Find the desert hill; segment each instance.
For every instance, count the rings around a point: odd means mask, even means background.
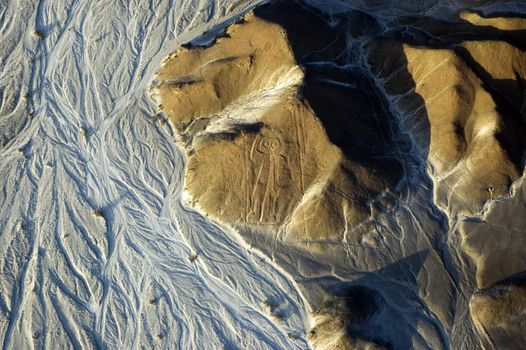
[[[523,232],[499,236],[482,224],[489,203],[512,196],[512,186],[524,176],[526,141],[526,19],[486,16],[463,10],[448,20],[423,17],[402,17],[386,22],[359,11],[342,13],[329,19],[314,8],[283,2],[273,2],[245,15],[207,46],[186,45],[169,56],[157,74],[154,92],[162,112],[170,119],[188,159],[185,179],[186,203],[214,219],[244,232],[259,232],[282,245],[301,247],[303,254],[321,265],[340,255],[341,260],[354,259],[352,244],[365,244],[363,233],[379,224],[381,216],[396,217],[396,211],[409,205],[408,199],[423,176],[432,180],[432,205],[441,209],[450,222],[467,217],[459,232],[463,242],[449,248],[474,260],[478,288],[485,288],[526,269],[525,254],[513,246]],[[397,346],[391,332],[372,340],[365,330],[364,320],[355,318],[360,308],[346,297],[331,296],[313,303],[313,332],[308,336],[315,349],[370,349]],[[441,323],[450,323],[454,313],[448,305],[463,293],[443,248],[431,242],[432,253],[428,263],[445,274],[452,291],[427,291],[422,296]],[[480,315],[506,301],[483,299],[477,293],[470,304],[475,329],[492,329],[494,320]],[[412,273],[417,285],[424,279],[418,271]],[[337,253],[331,248],[339,242],[345,248]],[[386,313],[379,304],[377,314]],[[400,278],[393,271],[389,278]],[[512,253],[513,264],[506,263]],[[500,251],[493,250],[498,240]]]

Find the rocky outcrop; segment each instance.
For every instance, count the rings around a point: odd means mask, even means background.
[[[526,333],[524,332],[526,328],[526,289],[523,283],[518,285],[512,284],[500,284],[474,294],[471,300],[470,307],[471,314],[481,338],[482,343],[486,349],[522,349],[526,341]]]
[[[308,337],[315,349],[372,349],[401,345],[409,347],[415,344],[411,332],[420,331],[431,337],[427,347],[438,348],[459,322],[455,307],[464,301],[464,311],[475,283],[472,272],[464,281],[460,276],[465,252],[474,262],[477,286],[482,289],[526,269],[522,217],[511,220],[504,213],[487,209],[513,194],[519,208],[525,201],[511,191],[524,174],[526,142],[526,21],[512,18],[485,18],[473,12],[462,12],[447,21],[423,17],[399,17],[388,22],[355,10],[329,18],[311,8],[280,0],[256,9],[228,27],[210,46],[182,46],[163,63],[154,83],[154,93],[162,112],[169,117],[188,158],[185,180],[186,203],[216,220],[244,232],[256,232],[286,247],[302,247],[313,263],[332,265],[334,251],[342,255],[340,262],[376,254],[354,247],[380,241],[399,243],[402,254],[406,244],[416,250],[431,249],[431,258],[419,272],[390,270],[375,283],[392,283],[408,272],[415,280],[390,289],[394,301],[406,297],[408,308],[427,307],[422,318],[414,321],[393,307],[388,318],[406,323],[400,334],[385,331],[378,318],[382,296],[372,289],[363,286],[373,309],[365,312],[356,302],[362,294],[331,296],[313,309],[314,326]],[[429,209],[414,212],[437,217],[434,204],[441,209],[460,237],[456,242],[447,242],[446,232],[428,234],[424,218],[415,218],[410,197],[416,187],[429,185]],[[493,307],[482,291],[471,302],[471,315],[478,330],[494,327],[484,314]],[[378,234],[375,239],[358,237],[371,229],[367,225],[383,227],[377,231],[388,235],[392,226],[401,231],[389,240]],[[385,340],[370,335],[371,328],[384,332]],[[375,262],[367,260],[362,265],[376,266]],[[387,258],[394,251],[387,247]]]
[[[526,144],[524,136],[526,132],[524,121],[521,117],[524,71],[526,64],[526,56],[523,51],[505,41],[488,40],[495,36],[492,30],[485,33],[480,27],[460,26],[457,31],[465,30],[466,39],[452,32],[446,33],[448,26],[430,22],[418,30],[428,30],[435,39],[434,45],[428,46],[428,38],[405,37],[397,33],[390,34],[395,38],[377,40],[369,48],[369,56],[373,69],[384,82],[387,92],[392,98],[404,123],[416,145],[421,157],[427,161],[430,174],[436,185],[436,202],[453,216],[460,212],[466,215],[477,215],[487,200],[508,195],[511,184],[521,176],[524,168],[522,159]]]
[[[470,217],[461,224],[462,248],[476,262],[478,287],[486,287],[513,274],[526,269],[526,256],[520,249],[524,231],[518,228],[525,219],[513,213],[521,210],[521,193],[516,193],[515,206],[508,205],[507,214],[488,211],[484,206],[490,201],[509,197],[512,185],[524,175],[526,142],[525,111],[524,107],[526,63],[525,20],[510,18],[483,18],[474,13],[460,13],[463,22],[453,24],[417,19],[404,19],[407,31],[403,33],[394,30],[368,47],[371,66],[382,81],[422,159],[426,160],[429,174],[435,183],[435,202],[454,220],[459,214]],[[392,52],[400,53],[393,57]],[[485,223],[483,217],[490,222]]]
[[[188,162],[185,187],[191,204],[223,222],[240,227],[256,228],[279,234],[283,240],[292,242],[330,239],[343,240],[346,232],[371,216],[371,202],[386,191],[394,191],[402,176],[402,167],[392,151],[396,146],[392,136],[391,117],[385,101],[370,78],[357,69],[346,69],[338,65],[338,55],[345,47],[345,38],[318,17],[307,11],[298,16],[291,7],[278,4],[258,9],[227,29],[224,35],[209,47],[182,48],[167,58],[157,76],[157,95],[163,111],[172,120],[188,153]]]
[[[388,349],[381,342],[360,337],[361,329],[370,327],[380,315],[382,310],[382,304],[385,302],[377,292],[368,288],[361,286],[355,286],[345,289],[345,292],[335,296],[326,297],[319,307],[314,313],[314,326],[310,331],[308,335],[309,339],[312,344],[314,349],[321,350],[373,350]]]

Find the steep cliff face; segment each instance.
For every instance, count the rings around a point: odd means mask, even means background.
[[[491,230],[507,221],[505,215],[490,217],[494,203],[515,201],[524,205],[524,198],[517,198],[517,189],[524,174],[526,143],[526,19],[484,16],[469,11],[441,12],[442,18],[415,15],[391,18],[357,11],[335,11],[329,15],[299,3],[274,2],[250,12],[207,46],[188,45],[171,54],[159,71],[153,88],[161,110],[170,118],[188,158],[185,180],[186,202],[220,222],[234,227],[265,252],[267,243],[274,246],[270,252],[301,280],[329,273],[347,282],[359,268],[374,272],[374,278],[357,285],[362,294],[336,295],[326,291],[323,298],[304,288],[313,311],[313,328],[308,338],[316,349],[363,349],[416,347],[447,348],[450,344],[471,347],[488,346],[475,332],[496,325],[480,314],[502,302],[475,295],[470,305],[474,323],[463,323],[472,293],[526,269],[526,254],[515,246],[523,243],[526,220],[521,217],[499,234]],[[353,301],[364,293],[375,296],[372,314],[362,319],[355,314],[361,310]],[[427,252],[416,262],[406,261],[381,269],[381,263],[406,257],[416,251]],[[410,317],[392,304],[403,303],[405,310],[419,309],[423,316]],[[398,335],[381,325],[388,321],[400,324]],[[393,281],[403,281],[400,291]]]

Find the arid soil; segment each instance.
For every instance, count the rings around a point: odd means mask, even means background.
[[[473,296],[470,307],[471,313],[484,345],[488,349],[519,349],[523,347],[526,342],[526,334],[524,331],[526,328],[526,290],[523,282],[522,285],[506,284],[507,285],[498,284],[488,289],[477,293]]]
[[[373,83],[357,72],[346,72],[315,67],[305,68],[306,63],[315,65],[313,59],[304,57],[321,48],[342,43],[332,43],[337,33],[316,18],[293,19],[293,23],[279,25],[263,18],[274,16],[272,11],[263,9],[233,25],[210,47],[182,48],[170,56],[156,76],[159,83],[158,94],[162,109],[174,123],[188,152],[186,189],[193,205],[221,221],[237,226],[261,228],[270,232],[279,231],[286,241],[306,241],[328,239],[342,239],[345,231],[367,219],[371,215],[370,202],[384,191],[393,190],[402,177],[402,168],[391,149],[395,145],[390,134],[389,116],[382,100],[374,90]],[[288,40],[287,25],[302,29],[309,22],[314,23],[312,40],[297,48]]]
[[[401,18],[382,26],[369,16],[355,12],[334,25],[314,10],[297,9],[292,5],[277,2],[257,9],[230,26],[212,44],[205,46],[186,45],[170,55],[157,74],[155,92],[160,109],[173,123],[180,143],[188,157],[185,182],[187,204],[238,230],[262,232],[285,244],[300,244],[319,261],[332,254],[322,242],[346,242],[360,238],[356,227],[374,224],[381,203],[390,202],[393,208],[409,192],[415,171],[411,162],[421,163],[433,184],[433,201],[449,218],[470,217],[460,225],[462,240],[459,248],[476,266],[477,288],[484,288],[526,269],[526,250],[517,248],[513,242],[524,242],[526,221],[519,219],[524,230],[504,237],[482,225],[489,204],[512,195],[512,187],[524,174],[526,142],[526,19],[498,17],[485,18],[473,12],[463,11],[453,22],[418,18]],[[358,317],[362,306],[348,300],[349,296],[330,296],[316,306],[313,314],[314,326],[308,337],[315,349],[377,349],[394,345],[383,339],[378,342],[364,335],[365,319],[382,313],[382,304],[370,315]],[[518,315],[518,321],[499,316],[524,304],[523,290],[518,287],[506,287],[506,295],[491,298],[484,290],[474,295],[470,305],[471,314],[483,344],[503,344],[506,334],[520,343],[524,326],[524,315]],[[434,310],[441,320],[448,319],[450,310]]]

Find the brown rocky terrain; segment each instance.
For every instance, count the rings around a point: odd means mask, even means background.
[[[405,38],[382,40],[375,42],[371,47],[372,65],[385,81],[386,90],[393,98],[413,137],[421,155],[427,159],[430,174],[435,183],[435,196],[437,203],[453,216],[460,212],[466,215],[480,215],[486,201],[510,195],[511,184],[524,174],[524,151],[526,147],[526,136],[524,105],[526,57],[524,52],[526,21],[522,19],[494,18],[484,18],[472,13],[463,13],[459,16],[471,24],[461,24],[453,28],[427,22],[420,24],[433,33],[436,42],[435,47],[426,46],[422,41]],[[512,231],[506,240],[480,235],[491,230],[473,222],[465,222],[463,226],[464,248],[475,260],[478,266],[479,286],[486,286],[526,268],[525,263],[504,263],[502,259],[506,256],[498,246],[506,246],[514,261],[523,261],[523,254],[512,251],[514,242],[521,242],[522,238],[512,238]],[[394,59],[383,60],[382,56],[394,50],[402,50],[403,54]],[[412,78],[414,85],[405,85],[399,83]],[[408,70],[399,70],[401,64]],[[499,240],[497,247],[494,242],[494,238]],[[477,227],[475,231],[466,228]]]
[[[470,308],[472,316],[485,348],[490,349],[519,349],[523,347],[526,342],[526,334],[524,331],[526,328],[526,289],[524,285],[504,284],[498,284],[486,290],[474,294],[471,301]]]
[[[382,215],[399,220],[395,210],[408,206],[410,195],[421,172],[432,180],[432,203],[446,215],[449,224],[463,220],[449,232],[459,232],[461,241],[445,248],[431,239],[428,245],[434,250],[423,271],[409,271],[415,285],[424,284],[418,293],[445,328],[433,333],[451,332],[457,319],[451,306],[470,288],[484,288],[526,269],[526,254],[523,245],[526,221],[519,216],[506,226],[506,214],[487,208],[516,194],[512,186],[524,176],[526,141],[526,19],[499,17],[486,18],[466,10],[450,20],[404,17],[382,23],[360,12],[346,13],[333,23],[314,10],[276,1],[244,16],[208,46],[186,46],[175,51],[163,64],[156,77],[155,92],[161,111],[169,117],[188,158],[185,185],[187,204],[242,232],[258,232],[285,246],[301,247],[301,254],[321,264],[337,259],[355,260],[351,244],[365,245],[371,238],[364,233],[383,225]],[[356,321],[361,308],[342,296],[316,303],[310,340],[315,349],[377,349],[391,343],[383,338],[381,343],[364,335],[363,320]],[[516,320],[499,318],[495,309],[508,310],[513,304],[523,305],[521,288],[509,287],[507,296],[492,298],[485,288],[473,297],[470,306],[474,327],[481,333],[483,347],[502,342],[506,335],[520,343],[525,320],[522,314]],[[474,264],[477,273],[461,286],[456,271],[444,250]],[[441,291],[429,290],[432,279],[450,284]],[[390,278],[399,279],[405,272],[390,272]],[[414,237],[416,247],[428,238]],[[334,244],[342,243],[340,252],[333,249]],[[401,218],[396,224],[404,232]],[[522,197],[516,200],[519,206],[524,203]]]
[[[309,338],[314,348],[322,350],[339,350],[350,349],[373,350],[387,349],[388,348],[374,340],[360,338],[359,333],[355,331],[361,327],[367,327],[367,323],[376,318],[381,311],[381,297],[375,292],[362,287],[355,287],[347,290],[345,294],[337,296],[326,297],[314,314],[314,326],[309,333]]]
[[[524,121],[521,117],[524,72],[526,57],[522,50],[505,41],[479,40],[488,37],[496,36],[492,29],[487,34],[480,28],[462,25],[452,28],[467,35],[465,39],[453,31],[446,32],[447,25],[427,22],[422,30],[431,31],[429,35],[439,39],[434,46],[427,46],[425,38],[418,39],[410,38],[382,39],[370,46],[373,67],[385,81],[386,90],[395,100],[397,108],[409,129],[422,156],[429,164],[429,171],[436,184],[435,190],[438,204],[453,213],[478,214],[486,201],[508,194],[512,182],[521,177],[523,172],[522,155],[526,147]],[[394,58],[384,59],[392,51],[400,52]],[[474,20],[478,17],[468,16]]]
[[[263,9],[233,25],[210,47],[183,48],[171,55],[158,73],[158,94],[162,109],[173,122],[181,136],[188,153],[186,189],[194,205],[219,220],[237,226],[259,228],[273,232],[279,231],[283,239],[289,241],[305,241],[329,239],[341,240],[346,231],[371,216],[370,201],[385,191],[395,188],[402,175],[402,168],[391,150],[393,144],[385,102],[374,92],[372,82],[363,75],[324,68],[322,73],[314,66],[305,70],[304,63],[321,58],[310,54],[331,45],[342,51],[342,42],[333,42],[337,33],[317,18],[298,19],[293,15],[289,24],[285,12],[276,20],[286,22],[280,25],[264,18],[274,18],[275,11]],[[288,39],[292,30],[299,30],[307,25],[308,20],[313,27],[307,35],[313,39],[295,47]]]

